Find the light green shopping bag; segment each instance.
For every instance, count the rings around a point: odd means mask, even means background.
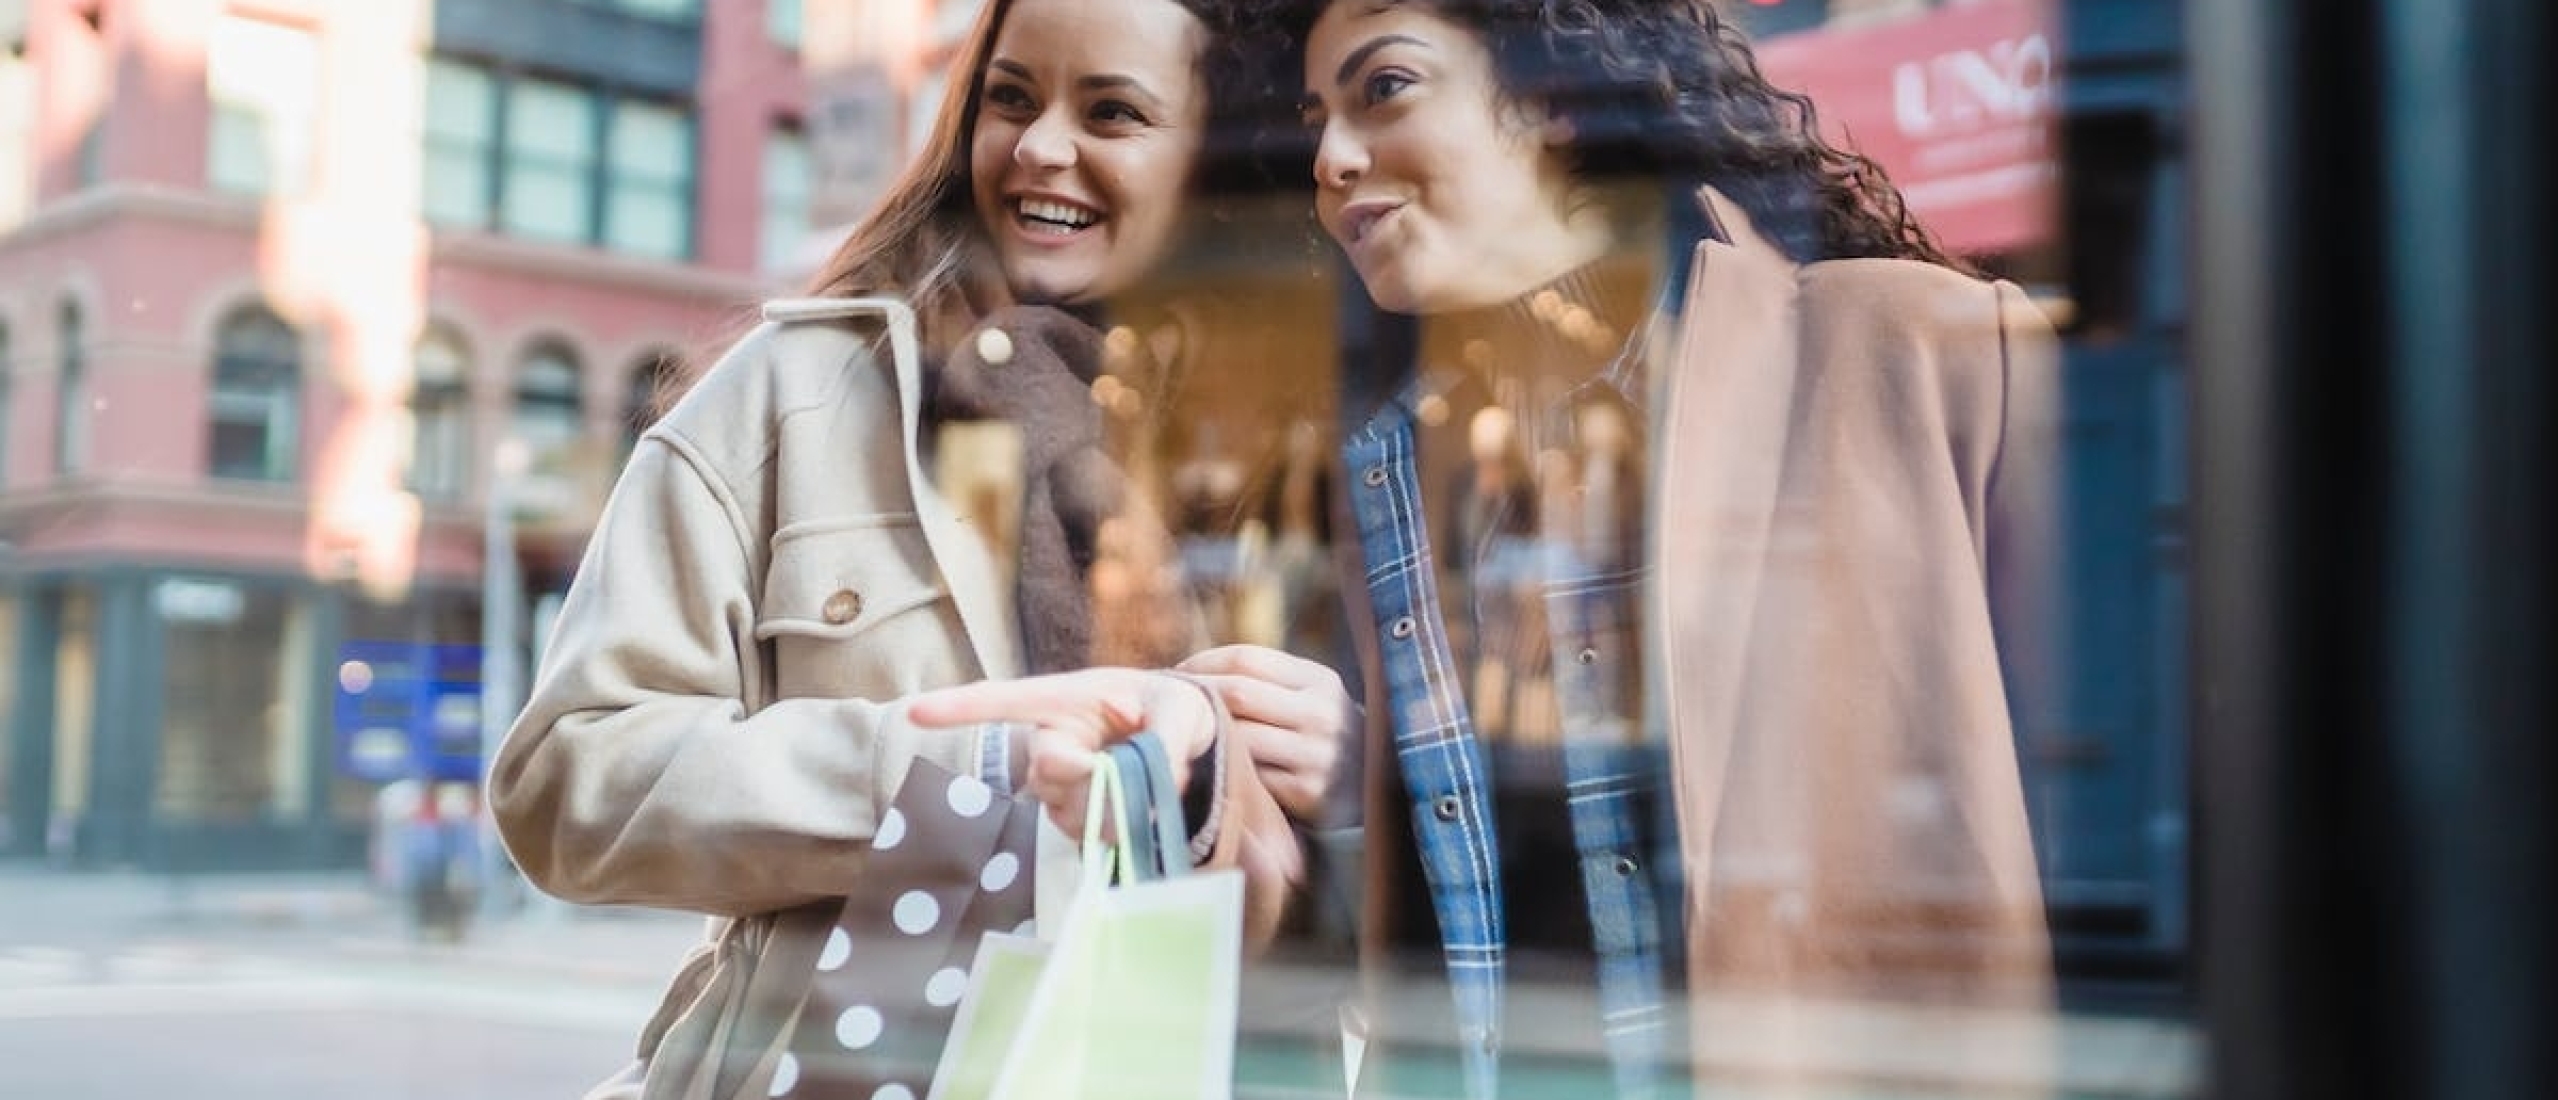
[[[1242,881],[1239,871],[1221,870],[1169,877],[1130,858],[1131,845],[1103,844],[1103,821],[1116,822],[1116,836],[1131,839],[1130,794],[1112,757],[1097,757],[1083,843],[1084,883],[1045,949],[1020,937],[986,936],[931,1089],[930,1100],[1222,1100],[1231,1095],[1241,943]],[[1179,837],[1178,793],[1152,787],[1142,798],[1167,836]],[[1159,846],[1166,860],[1185,859],[1184,845]],[[1106,887],[1115,865],[1119,885]]]

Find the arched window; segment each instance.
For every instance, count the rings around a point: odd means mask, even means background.
[[[263,307],[251,306],[234,313],[218,330],[210,401],[209,472],[215,478],[277,482],[293,479],[299,447],[298,420],[301,372],[299,335],[279,317]]]
[[[58,375],[54,458],[57,475],[66,477],[78,474],[83,466],[87,448],[89,396],[84,349],[85,334],[82,311],[76,302],[65,302],[60,308],[58,328]]]
[[[535,348],[526,358],[517,374],[510,434],[524,446],[530,472],[553,473],[564,471],[573,451],[583,433],[582,382],[576,361],[567,348],[548,342]]]
[[[467,356],[459,339],[447,329],[431,328],[419,342],[413,360],[413,384],[409,412],[406,484],[411,491],[429,500],[450,500],[461,496],[469,480],[472,439]]]

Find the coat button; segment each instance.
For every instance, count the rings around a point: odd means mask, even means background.
[[[976,338],[976,350],[979,358],[989,366],[1002,366],[1010,362],[1014,354],[1014,344],[1008,334],[999,328],[989,328],[979,332]]]
[[[1442,795],[1434,801],[1433,812],[1437,819],[1443,822],[1454,822],[1459,819],[1461,812],[1461,803],[1455,795]]]
[[[1619,855],[1613,863],[1614,872],[1620,877],[1631,877],[1638,871],[1639,865],[1636,859],[1629,855]]]
[[[822,615],[827,624],[842,625],[859,617],[862,609],[862,599],[859,593],[847,589],[838,591],[827,598],[822,607]]]
[[[1415,631],[1415,620],[1408,615],[1397,619],[1390,625],[1389,632],[1392,637],[1399,640],[1409,638]]]

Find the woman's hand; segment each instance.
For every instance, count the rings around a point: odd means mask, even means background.
[[[1337,672],[1326,665],[1261,645],[1231,645],[1207,650],[1187,658],[1176,667],[1217,689],[1231,714],[1234,733],[1253,760],[1267,789],[1289,816],[1306,823],[1319,822],[1342,753],[1344,737],[1359,726],[1359,708],[1349,697]]]
[[[1027,732],[1028,763],[1021,789],[1047,806],[1051,817],[1068,836],[1080,835],[1094,754],[1106,746],[1150,729],[1163,741],[1177,788],[1187,784],[1191,763],[1211,747],[1216,735],[1216,713],[1199,685],[1165,673],[1125,668],[1096,668],[1013,680],[983,681],[913,696],[908,708],[909,719],[922,727],[960,727],[1002,721]]]

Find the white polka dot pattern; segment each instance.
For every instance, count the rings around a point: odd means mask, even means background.
[[[849,935],[840,927],[831,930],[817,965],[820,972],[830,972],[840,969],[849,958],[851,945]]]
[[[847,1050],[863,1050],[877,1042],[884,1030],[884,1020],[878,1009],[865,1005],[858,1005],[845,1010],[838,1018],[835,1031],[838,1042]]]
[[[968,968],[984,933],[1024,924],[1034,905],[1035,855],[1042,807],[920,758],[879,817],[861,879],[844,898],[816,958],[811,986],[785,1051],[793,1060],[774,1065],[774,1100],[914,1100],[930,1084],[915,1071],[935,1064],[966,989]]]
[[[955,1005],[966,991],[967,973],[958,967],[947,967],[935,973],[927,983],[924,991],[926,1002],[935,1007],[949,1007]]]
[[[976,818],[984,814],[990,806],[993,792],[986,784],[972,777],[958,776],[953,779],[948,789],[948,799],[951,810],[964,818]]]
[[[999,852],[989,860],[979,879],[981,887],[988,892],[1000,892],[1011,886],[1018,876],[1021,864],[1019,857],[1009,852]]]
[[[898,929],[909,935],[922,935],[930,931],[939,922],[940,908],[938,901],[930,894],[920,890],[914,890],[902,895],[895,904],[892,917]]]

